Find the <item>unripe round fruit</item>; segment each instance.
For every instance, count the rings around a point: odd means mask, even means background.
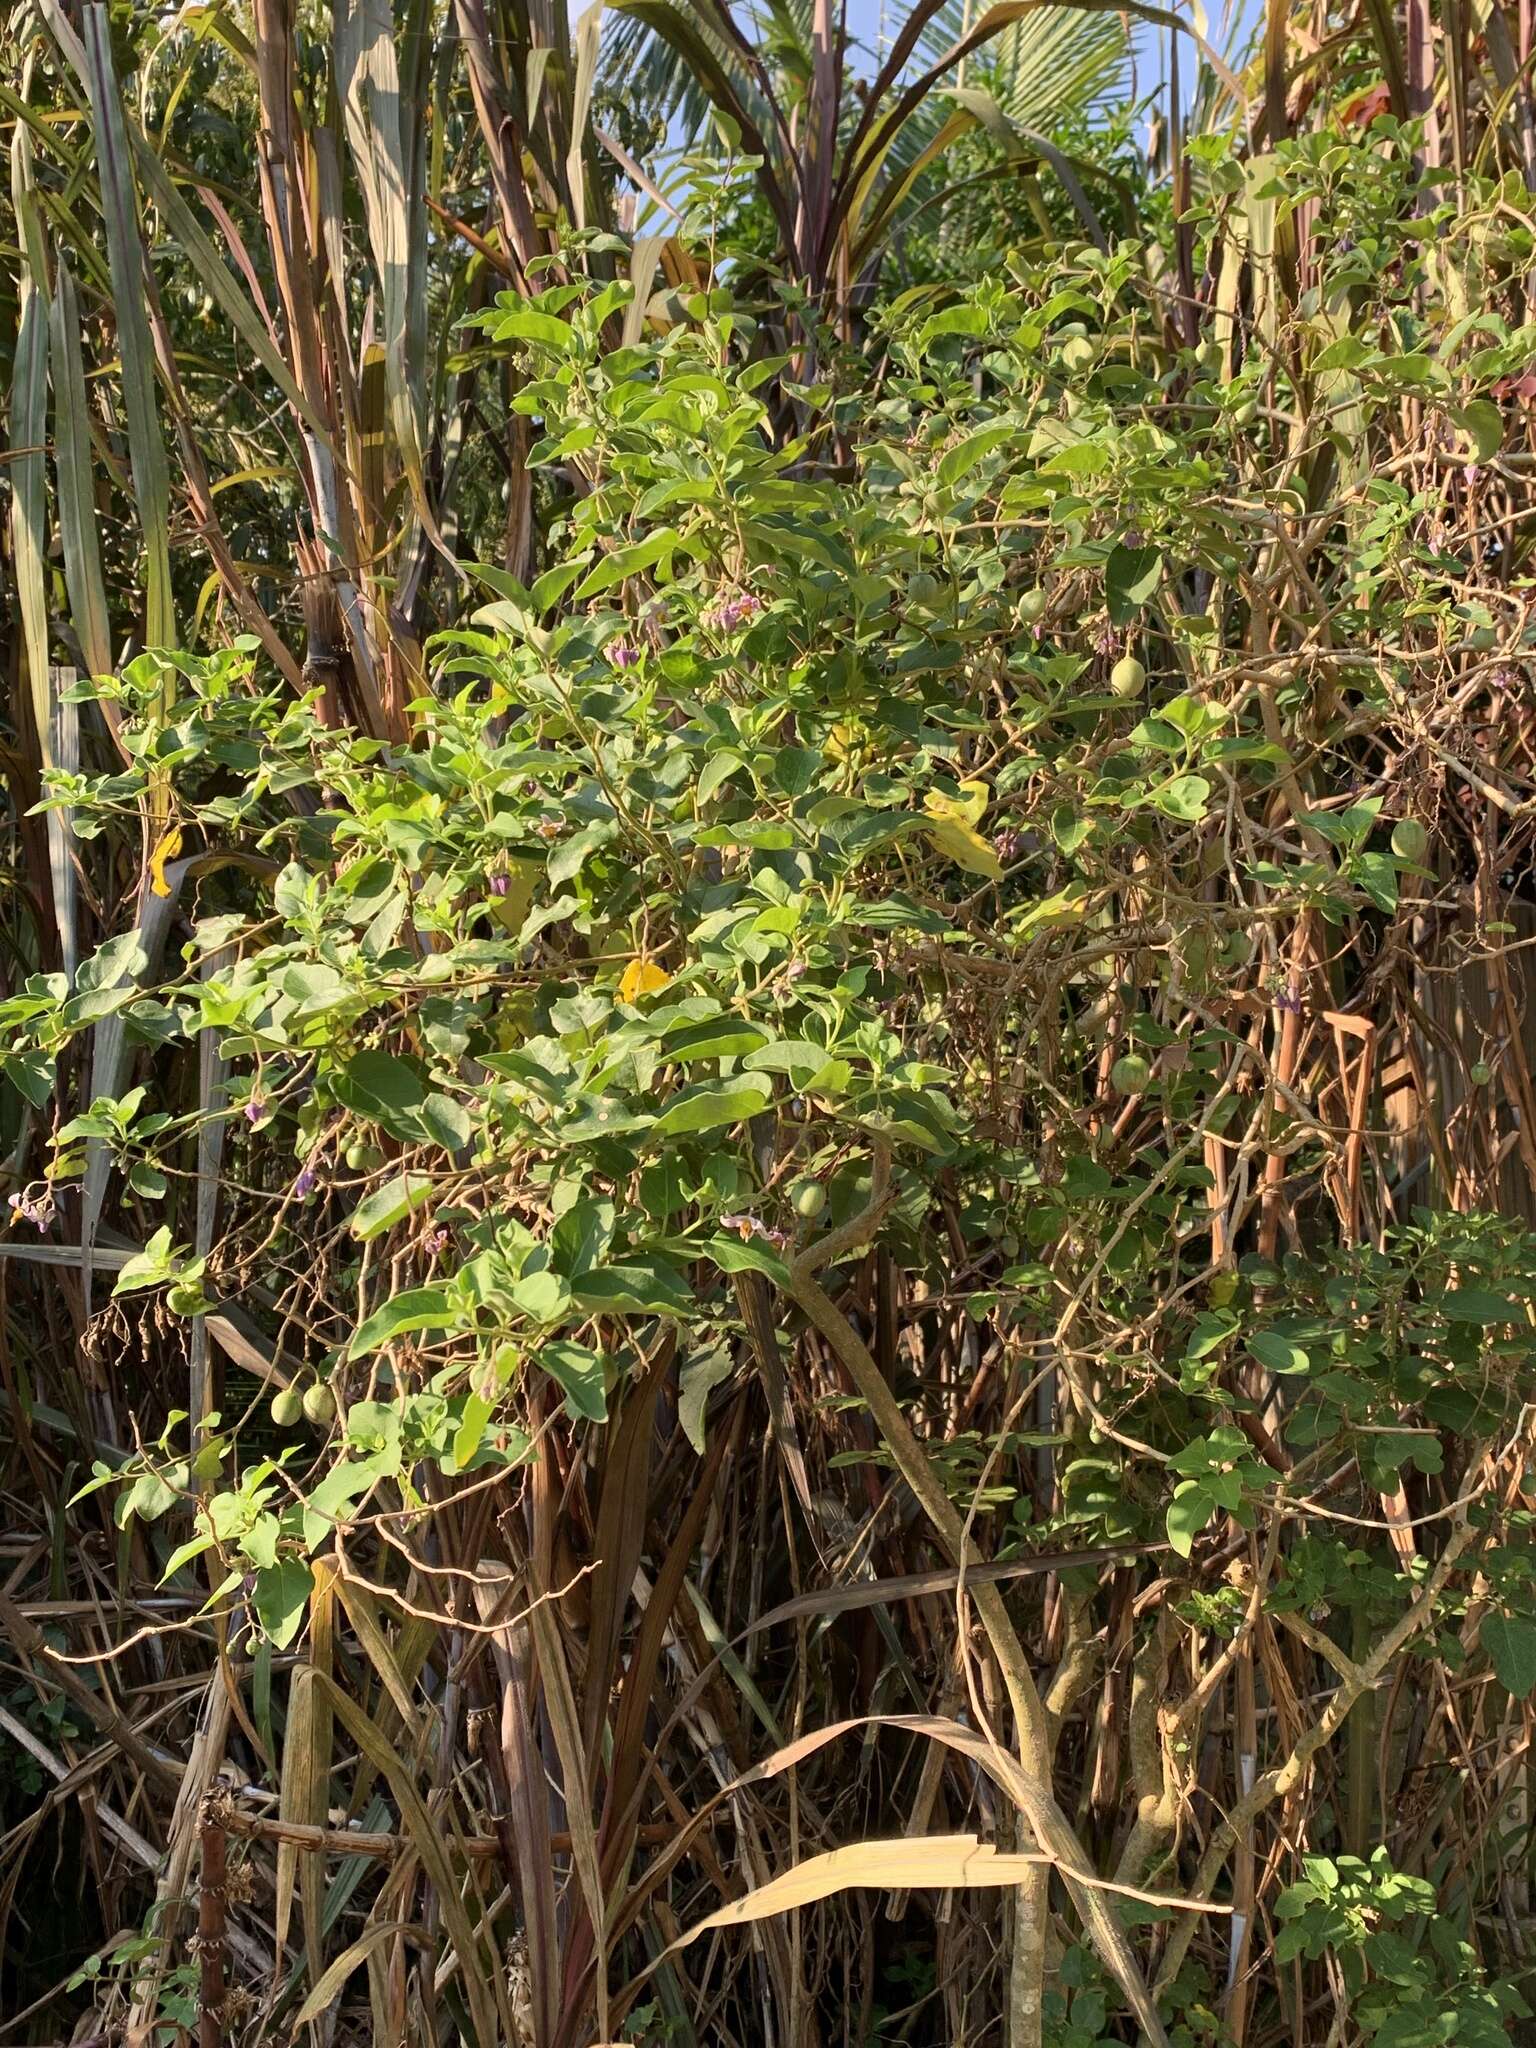
[[[1097,352],[1092,341],[1085,336],[1075,335],[1068,338],[1062,347],[1061,356],[1063,367],[1072,374],[1083,374],[1092,369],[1096,360]]]
[[[1241,402],[1232,412],[1232,419],[1237,426],[1246,427],[1254,422],[1258,414],[1258,401],[1250,398]]]
[[[1127,1095],[1138,1094],[1145,1091],[1151,1081],[1151,1071],[1148,1061],[1139,1054],[1124,1054],[1115,1061],[1111,1071],[1111,1080],[1117,1092]]]
[[[1391,850],[1398,858],[1414,866],[1424,866],[1430,849],[1427,830],[1417,818],[1407,817],[1395,823],[1391,836]]]
[[[364,1141],[355,1138],[345,1146],[343,1156],[345,1165],[352,1170],[361,1169],[365,1163],[369,1148]]]
[[[1016,1259],[1019,1255],[1021,1248],[1020,1240],[1014,1232],[1006,1232],[999,1238],[999,1247],[1004,1257],[1010,1259]]]
[[[306,1389],[302,1398],[303,1413],[309,1422],[318,1426],[327,1424],[334,1420],[336,1412],[336,1403],[334,1394],[326,1382],[315,1382]]]
[[[1033,625],[1043,617],[1049,602],[1048,594],[1042,587],[1037,586],[1024,590],[1019,597],[1017,607],[1018,617],[1022,624]]]
[[[1116,662],[1110,674],[1110,688],[1117,698],[1128,699],[1141,693],[1145,686],[1146,672],[1142,663],[1129,653]]]
[[[937,579],[928,572],[920,571],[909,576],[907,584],[907,595],[910,601],[927,602],[933,598],[938,588]]]
[[[303,1402],[297,1390],[290,1386],[282,1389],[273,1397],[270,1406],[271,1421],[278,1427],[285,1429],[293,1427],[299,1420],[303,1412]]]
[[[819,1181],[806,1179],[797,1183],[791,1191],[792,1205],[796,1214],[803,1219],[811,1220],[822,1214],[826,1201],[826,1191]]]

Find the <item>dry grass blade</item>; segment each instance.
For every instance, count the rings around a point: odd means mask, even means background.
[[[314,1723],[316,1673],[309,1664],[299,1664],[292,1671],[283,1744],[278,1815],[283,1823],[303,1827],[315,1827],[324,1817],[323,1790],[317,1783]],[[284,1839],[278,1845],[274,1921],[277,1970],[282,1970],[301,1865],[300,1851],[293,1841]],[[320,1975],[316,1958],[311,1958],[311,1982]]]
[[[90,426],[77,295],[68,260],[61,250],[56,256],[54,293],[50,316],[56,485],[60,536],[72,624],[88,676],[106,675],[111,667],[110,624],[92,484]]]
[[[46,453],[48,338],[45,256],[33,185],[32,137],[19,121],[12,135],[10,170],[14,215],[20,231],[21,257],[18,279],[19,312],[13,359],[10,410],[11,534],[30,700],[37,739],[46,765],[51,765],[52,711],[48,679],[48,627],[43,565],[46,552]]]
[[[786,1871],[696,1923],[666,1953],[675,1953],[712,1929],[745,1924],[799,1908],[847,1889],[903,1890],[1017,1886],[1040,1862],[1051,1860],[1038,1852],[1008,1853],[980,1841],[976,1835],[961,1834],[865,1842],[825,1852]]]
[[[412,313],[412,293],[425,290],[424,251],[412,248],[413,210],[408,200],[402,94],[391,9],[377,0],[342,0],[335,10],[336,74],[348,138],[364,196],[372,251],[380,283],[386,375],[396,447],[407,477],[418,520],[431,538],[441,546],[435,515],[428,499],[422,443],[424,361],[408,358],[407,338],[421,326]]]
[[[609,2032],[609,2010],[606,1907],[597,1843],[586,1785],[585,1758],[573,1691],[557,1622],[548,1600],[536,1598],[528,1612],[537,1652],[539,1677],[566,1788],[566,1806],[574,1861],[590,1921],[596,1954],[596,1997],[599,2033],[606,2037]]]
[[[144,260],[130,148],[111,51],[108,10],[99,0],[88,0],[83,12],[83,38],[111,273],[135,506],[146,549],[144,635],[148,647],[169,649],[177,643],[170,566],[170,485],[168,460],[156,402],[152,347],[145,307]]]
[[[352,1974],[380,1947],[398,1937],[413,1943],[425,1951],[430,1950],[431,1940],[427,1930],[415,1922],[399,1920],[371,1921],[351,1944],[329,1963],[310,1991],[292,2021],[294,2031],[321,2019],[333,2009]]]
[[[410,1837],[423,1868],[435,1888],[444,1926],[459,1958],[475,2034],[481,2048],[497,2048],[497,2025],[494,2005],[488,1993],[488,1970],[450,1863],[442,1832],[437,1828],[404,1762],[378,1727],[337,1685],[317,1675],[316,1680],[337,1720],[376,1772],[386,1780],[399,1810],[402,1829]]]

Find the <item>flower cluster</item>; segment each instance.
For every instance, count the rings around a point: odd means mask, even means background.
[[[752,593],[743,591],[723,597],[705,614],[705,623],[718,631],[732,631],[756,618],[762,610],[761,601]]]
[[[47,1230],[53,1219],[55,1211],[51,1196],[45,1189],[40,1195],[34,1196],[21,1192],[12,1192],[7,1199],[13,1220],[30,1222],[41,1233]]]

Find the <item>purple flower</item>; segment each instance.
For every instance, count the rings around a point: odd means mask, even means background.
[[[266,1113],[264,1102],[258,1097],[252,1096],[244,1106],[244,1114],[247,1120],[254,1126],[263,1121]]]
[[[609,644],[607,651],[609,662],[618,670],[628,670],[638,665],[641,659],[641,652],[629,640],[621,638]]]
[[[733,1231],[746,1242],[756,1235],[781,1248],[789,1242],[787,1235],[767,1225],[758,1217],[749,1213],[723,1215],[720,1220],[722,1227]]]
[[[450,1242],[450,1231],[444,1227],[437,1227],[428,1233],[424,1241],[424,1248],[429,1255],[435,1256],[446,1250]]]
[[[504,897],[508,894],[510,877],[504,872],[491,874],[488,878],[487,885],[492,896],[499,897]]]
[[[808,963],[800,959],[795,959],[790,962],[786,970],[786,977],[791,983],[797,982],[805,976],[809,971]]]
[[[50,1198],[45,1194],[35,1201],[20,1193],[14,1192],[9,1195],[9,1205],[14,1217],[32,1223],[41,1234],[46,1231],[52,1219],[53,1210]]]
[[[721,598],[705,616],[707,623],[721,631],[731,631],[755,618],[763,609],[760,600],[750,592],[741,592]]]
[[[300,1200],[307,1198],[316,1188],[318,1177],[315,1167],[311,1164],[306,1163],[297,1176],[293,1185],[293,1195]]]
[[[1300,1015],[1302,1006],[1300,986],[1293,980],[1276,996],[1276,1005],[1283,1012]]]
[[[994,850],[1004,865],[1010,865],[1019,859],[1023,851],[1024,843],[1024,835],[1016,829],[1008,828],[998,832],[994,841]]]

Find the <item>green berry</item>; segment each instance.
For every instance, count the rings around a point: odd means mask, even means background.
[[[1429,850],[1429,838],[1425,826],[1416,818],[1406,817],[1395,823],[1391,836],[1391,848],[1394,855],[1409,865],[1420,867],[1425,865]]]
[[[271,1420],[278,1428],[287,1429],[293,1427],[299,1420],[304,1410],[304,1404],[297,1390],[290,1386],[279,1390],[270,1403]]]
[[[1148,1061],[1140,1054],[1124,1054],[1115,1061],[1111,1071],[1111,1081],[1118,1092],[1125,1095],[1133,1095],[1145,1092],[1151,1080],[1151,1071]]]
[[[806,1220],[811,1220],[822,1214],[826,1201],[826,1192],[821,1183],[813,1179],[804,1179],[795,1184],[791,1192],[791,1201],[796,1215]]]
[[[319,1426],[329,1424],[336,1416],[336,1402],[334,1394],[326,1382],[315,1382],[305,1390],[302,1400],[303,1413],[310,1423]]]
[[[1110,675],[1110,689],[1116,697],[1123,700],[1139,695],[1143,691],[1146,681],[1146,672],[1142,663],[1133,655],[1125,655],[1115,663]]]
[[[1017,612],[1020,622],[1032,626],[1042,618],[1048,606],[1048,594],[1042,587],[1036,586],[1023,591],[1018,599]]]
[[[1063,367],[1074,375],[1084,374],[1093,368],[1097,353],[1092,341],[1084,335],[1073,335],[1068,338],[1062,347],[1061,356]]]

